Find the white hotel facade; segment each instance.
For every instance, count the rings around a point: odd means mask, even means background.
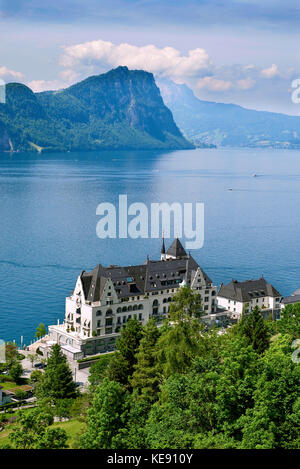
[[[65,319],[63,324],[49,326],[50,343],[59,343],[64,353],[74,360],[107,351],[114,350],[116,338],[120,335],[121,329],[130,318],[136,317],[144,325],[152,317],[156,317],[159,323],[168,313],[170,303],[181,285],[186,284],[201,296],[203,310],[206,315],[213,314],[217,311],[217,288],[206,274],[192,257],[186,253],[179,240],[175,239],[166,252],[163,240],[160,260],[146,260],[144,264],[124,267],[116,266],[104,267],[100,264],[90,272],[82,271],[77,280],[74,290],[70,296],[66,298]]]

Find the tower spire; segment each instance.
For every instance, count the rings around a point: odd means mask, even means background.
[[[163,232],[162,239],[161,255],[161,260],[165,260],[166,258],[165,247],[164,238],[164,234]]]

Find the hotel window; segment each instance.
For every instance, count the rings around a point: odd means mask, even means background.
[[[205,297],[205,300],[203,301],[208,302],[209,301],[209,297]]]
[[[97,327],[101,327],[101,322],[99,319],[97,322]]]

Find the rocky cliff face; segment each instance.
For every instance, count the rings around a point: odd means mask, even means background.
[[[182,135],[175,123],[171,111],[165,106],[152,74],[142,71],[131,71],[126,67],[119,67],[105,74],[91,77],[64,90],[47,92],[34,94],[28,87],[20,84],[9,84],[6,91],[7,103],[0,105],[0,149],[7,149],[7,138],[11,138],[15,149],[26,150],[36,145],[46,150],[84,150],[107,149],[176,149],[193,147]]]

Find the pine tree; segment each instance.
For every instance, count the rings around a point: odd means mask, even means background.
[[[167,377],[174,373],[185,373],[189,368],[194,358],[199,351],[202,338],[202,334],[204,327],[199,318],[201,315],[201,303],[199,295],[193,293],[190,287],[185,286],[179,289],[178,293],[174,297],[170,307],[169,316],[169,324],[165,326],[164,332],[158,340],[157,351],[157,360],[161,366],[163,375]]]
[[[45,325],[42,323],[40,323],[36,330],[35,336],[36,338],[40,338],[44,337],[47,333]]]
[[[38,397],[51,397],[54,401],[57,399],[67,399],[76,397],[76,387],[72,377],[72,373],[68,364],[66,358],[63,354],[59,345],[55,344],[52,348],[50,356],[47,363],[47,367],[42,378],[38,383],[37,388],[37,393]]]
[[[144,329],[144,334],[141,340],[136,357],[137,362],[134,366],[135,371],[132,376],[131,383],[132,387],[137,390],[140,395],[150,402],[155,400],[159,390],[159,376],[155,358],[156,358],[156,344],[160,334],[155,321],[152,317],[146,325]]]
[[[269,342],[270,334],[267,326],[262,316],[258,307],[257,306],[248,314],[243,314],[239,329],[242,335],[248,339],[248,343],[252,345],[255,351],[259,353],[263,353],[269,346]]]
[[[143,328],[140,322],[136,319],[130,319],[127,323],[125,328],[121,332],[121,337],[118,339],[117,344],[118,352],[114,355],[107,368],[107,375],[110,380],[118,382],[127,385],[129,380],[132,375],[136,361],[136,357],[135,356],[141,339],[143,334]]]

